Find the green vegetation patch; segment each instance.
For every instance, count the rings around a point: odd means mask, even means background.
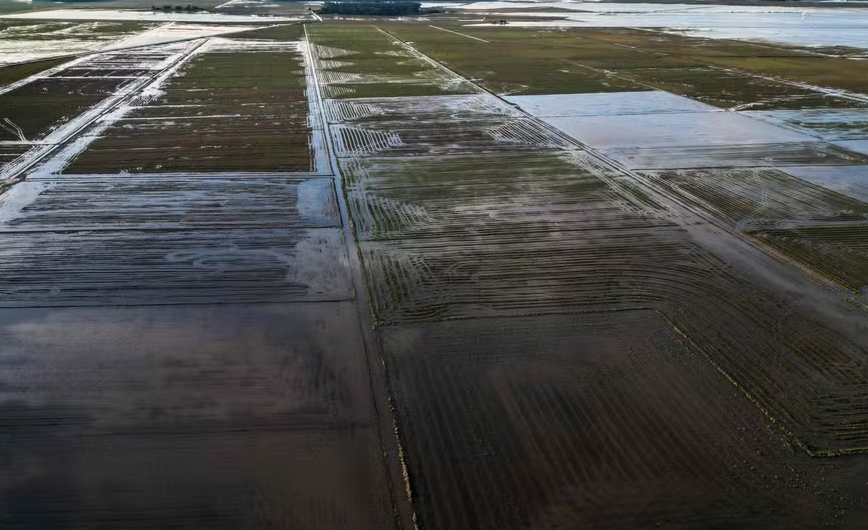
[[[868,92],[868,66],[865,62],[850,59],[812,56],[794,57],[718,57],[708,60],[714,64],[735,68],[763,75],[774,76],[818,86],[834,88],[863,93]]]
[[[199,55],[165,85],[160,96],[131,111],[131,119],[121,120],[112,126],[69,166],[68,173],[115,173],[122,170],[137,172],[220,171],[311,171],[312,165],[304,69],[301,56],[294,52],[218,52]]]
[[[510,94],[586,93],[643,90],[643,87],[623,78],[585,67],[575,60],[588,52],[610,57],[628,57],[636,54],[629,50],[592,42],[593,51],[576,46],[564,46],[564,37],[557,32],[535,32],[524,30],[494,30],[467,32],[467,27],[456,30],[484,40],[495,37],[497,41],[485,42],[425,26],[401,24],[384,24],[383,27],[400,39],[408,41],[416,48],[468,78],[497,93]]]
[[[724,108],[741,107],[752,109],[829,108],[852,106],[853,102],[827,95],[823,92],[795,86],[788,81],[862,92],[868,91],[868,64],[845,58],[825,57],[789,47],[723,40],[705,39],[655,31],[629,29],[587,28],[564,30],[465,26],[443,22],[441,27],[461,34],[450,33],[424,24],[384,23],[380,26],[463,75],[498,93],[526,94],[604,92],[659,88]]]
[[[710,39],[686,36],[661,31],[620,28],[581,28],[582,37],[621,46],[624,46],[639,50],[676,55],[705,57],[712,56],[775,56],[786,57],[807,55],[803,52],[787,47],[721,39]]]
[[[637,82],[724,108],[738,107],[744,110],[754,110],[823,107],[837,106],[850,107],[854,102],[838,98],[831,98],[822,93],[735,71],[711,67],[690,67],[688,68],[636,68],[617,71],[618,74]]]
[[[293,41],[304,40],[304,25],[299,23],[298,24],[284,25],[249,31],[236,34],[237,37],[245,39],[260,40]]]
[[[757,75],[775,76],[783,79],[825,87],[861,92],[868,92],[868,66],[865,62],[842,57],[822,56],[811,50],[803,50],[793,47],[681,36],[674,34],[634,30],[591,29],[583,32],[584,37],[629,46],[646,53],[664,54],[672,58],[694,61],[705,64],[733,68]],[[825,51],[839,52],[848,51],[833,49]]]
[[[57,58],[40,61],[31,62],[3,67],[0,67],[0,87],[4,86],[60,65],[70,60],[69,58]]]
[[[332,98],[394,96],[420,96],[474,93],[478,90],[450,72],[420,57],[407,48],[396,38],[371,24],[317,24],[308,26],[309,38],[314,45],[320,82],[325,84],[325,97]]]
[[[304,66],[298,60],[289,60],[290,56],[287,52],[257,52],[254,60],[252,54],[232,52],[228,53],[219,52],[202,54],[184,70],[183,75],[172,80],[171,88],[186,90],[236,88],[269,89],[305,88]]]
[[[0,95],[0,120],[7,119],[20,128],[28,141],[40,139],[50,133],[52,129],[80,114],[103,99],[105,95],[57,94],[32,94],[22,93],[17,89],[10,92]],[[0,129],[0,140],[19,140],[20,138],[8,130]]]

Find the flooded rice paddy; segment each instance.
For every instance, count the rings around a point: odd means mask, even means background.
[[[729,505],[735,495],[751,499],[758,511],[786,513],[812,480],[824,482],[823,473],[834,474],[832,466],[810,470],[818,456],[859,451],[865,434],[855,427],[866,344],[857,330],[864,327],[848,308],[847,295],[812,283],[771,256],[770,229],[798,225],[865,223],[868,205],[785,173],[785,164],[845,166],[865,163],[861,155],[787,127],[663,92],[504,97],[479,90],[462,96],[344,98],[326,102],[327,117],[363,263],[370,308],[382,329],[387,374],[393,393],[418,517],[425,528],[548,528],[566,525],[641,525],[665,520],[664,527],[690,527],[691,518],[738,526],[750,517],[743,511],[746,500]],[[720,465],[728,458],[708,453],[708,442],[696,442],[696,457],[667,465],[664,444],[656,454],[654,438],[668,419],[653,420],[654,432],[637,428],[649,415],[633,408],[658,398],[684,406],[699,397],[665,397],[657,391],[678,392],[673,382],[693,375],[669,375],[659,385],[642,375],[642,384],[626,382],[626,371],[608,368],[605,376],[592,376],[595,356],[613,363],[619,354],[634,369],[650,362],[663,371],[661,361],[642,361],[649,352],[707,361],[728,383],[715,389],[684,379],[684,389],[705,388],[701,399],[730,401],[726,394],[737,387],[757,409],[727,411],[747,422],[772,419],[783,437],[753,438],[754,447],[726,441],[726,434],[709,434],[724,454],[738,447],[743,461],[764,453],[763,466],[792,466],[794,498],[778,489],[773,496],[743,481],[752,474],[730,468],[699,479],[696,470]],[[648,487],[661,472],[640,469],[661,464],[674,478],[689,459],[685,472],[702,484],[698,489]],[[633,346],[599,342],[648,330]],[[674,426],[689,421],[691,436],[696,435],[695,413],[675,413]],[[638,505],[620,501],[650,490],[661,496]],[[633,164],[627,152],[656,156],[653,163]],[[763,524],[784,528],[796,523],[775,515]],[[354,61],[350,50],[329,50],[345,63]],[[791,444],[779,457],[768,457],[770,447]],[[606,462],[611,451],[611,468],[595,470],[590,462]],[[691,445],[690,436],[672,434],[672,439]],[[605,486],[623,465],[624,478]],[[374,30],[358,26],[361,42]],[[321,85],[341,82],[321,75]],[[613,431],[622,420],[630,432]],[[661,403],[655,410],[681,410]],[[660,172],[623,170],[656,167]]]
[[[47,21],[13,20],[0,17],[0,65],[36,60],[55,56],[96,51],[150,29],[156,28],[157,24],[147,23],[84,21]]]
[[[833,77],[775,62],[783,77],[723,63],[756,51],[753,45],[705,41],[632,30],[561,32],[339,21],[100,52],[0,86],[0,99],[38,96],[58,104],[16,119],[0,143],[6,190],[0,197],[0,373],[0,521],[21,527],[94,527],[107,518],[129,528],[166,527],[334,529],[401,528],[478,530],[665,527],[850,528],[866,513],[868,341],[865,313],[868,279],[868,156],[855,147],[868,139],[857,75]],[[773,47],[766,57],[802,57],[803,51]]]
[[[661,28],[693,36],[727,39],[748,39],[804,46],[849,46],[859,48],[868,48],[868,39],[864,31],[868,24],[868,10],[857,6],[851,9],[834,10],[814,7],[788,6],[757,6],[635,3],[579,2],[476,2],[459,5],[459,9],[469,12],[481,11],[493,16],[519,14],[524,17],[552,17],[562,19],[541,21],[526,20],[516,21],[511,24],[524,27],[608,27]],[[556,8],[546,12],[547,7]]]

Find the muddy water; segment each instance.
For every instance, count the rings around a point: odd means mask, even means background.
[[[80,529],[106,527],[118,528],[309,529],[380,529],[389,527],[386,491],[371,412],[366,366],[358,351],[360,337],[354,302],[278,305],[122,307],[83,309],[25,309],[0,311],[0,511],[3,528]]]
[[[801,166],[785,168],[786,172],[797,177],[864,202],[868,202],[868,166],[847,166],[831,167]]]
[[[368,316],[359,311],[334,180],[330,175],[225,172],[220,174],[57,174],[69,160],[88,144],[74,142],[0,198],[0,407],[0,528],[45,529],[126,528],[372,530],[396,527],[391,479],[387,479],[379,415],[375,411],[362,326]],[[136,55],[112,54],[119,62],[138,62]]]
[[[391,527],[390,506],[357,311],[330,180],[312,179],[290,184],[266,178],[258,184],[254,178],[101,178],[93,180],[27,183],[13,190],[0,207],[4,304],[19,307],[0,311],[0,519],[9,528],[96,528],[110,521],[113,528],[193,528],[378,529]],[[79,306],[31,310],[30,306]],[[226,305],[251,301],[284,303]]]

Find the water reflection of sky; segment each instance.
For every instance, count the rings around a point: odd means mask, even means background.
[[[868,8],[808,8],[765,6],[709,6],[682,4],[618,4],[598,2],[476,2],[451,6],[469,10],[487,10],[496,15],[502,9],[555,7],[577,11],[573,13],[561,11],[534,11],[522,15],[538,17],[567,17],[568,20],[511,22],[512,26],[577,27],[661,27],[680,30],[689,35],[723,38],[755,39],[807,46],[826,46],[839,45],[868,48]]]

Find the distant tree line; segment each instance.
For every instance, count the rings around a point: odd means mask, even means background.
[[[417,15],[423,12],[421,8],[421,3],[409,1],[363,1],[356,1],[325,2],[319,11],[320,14],[334,14],[357,15],[380,16],[398,16]]]
[[[190,4],[184,5],[170,5],[166,5],[158,6],[152,5],[151,7],[152,11],[157,12],[195,12],[201,10],[201,8]]]

